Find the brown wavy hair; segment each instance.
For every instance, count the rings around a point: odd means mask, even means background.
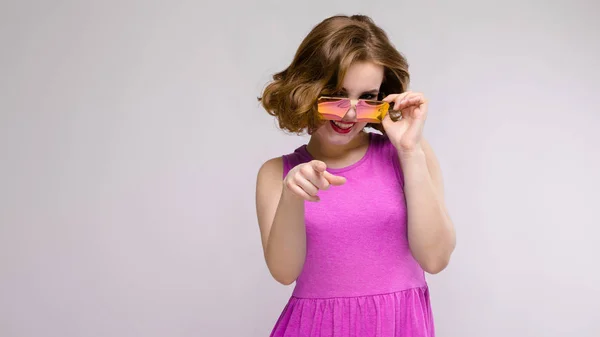
[[[408,64],[404,56],[394,47],[384,30],[377,26],[370,17],[363,15],[343,16],[345,15],[335,15],[324,20],[313,28],[301,43],[290,65],[284,70],[273,75],[272,81],[266,86],[259,100],[266,111],[277,118],[279,127],[292,133],[314,132],[320,125],[316,107],[317,98],[321,95],[332,94],[340,89],[347,69],[355,62],[372,62],[384,67],[384,79],[380,89],[380,99],[385,95],[404,92],[408,88],[409,79]],[[368,125],[382,131],[381,124],[373,124]]]

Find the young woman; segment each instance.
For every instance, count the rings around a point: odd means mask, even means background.
[[[274,75],[260,99],[265,109],[278,119],[281,129],[297,133],[307,131],[311,136],[309,142],[291,153],[266,161],[258,172],[256,192],[257,213],[266,263],[273,277],[285,286],[296,282],[293,294],[273,329],[272,336],[435,336],[428,289],[424,272],[435,274],[446,268],[455,246],[455,232],[444,203],[442,175],[434,153],[422,134],[428,110],[426,97],[421,93],[408,91],[409,74],[406,60],[393,46],[386,35],[368,16],[332,16],[319,24],[305,38],[288,68]]]

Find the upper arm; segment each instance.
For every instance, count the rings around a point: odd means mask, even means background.
[[[430,176],[437,192],[442,201],[444,200],[444,186],[443,177],[440,165],[438,160],[429,142],[422,138],[422,147],[425,154],[427,166]]]
[[[256,207],[257,217],[261,235],[261,240],[263,248],[263,252],[266,252],[269,235],[273,221],[279,202],[282,190],[283,182],[283,159],[280,157],[276,157],[265,162],[258,171],[256,186]]]

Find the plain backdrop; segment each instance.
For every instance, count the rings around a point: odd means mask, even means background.
[[[368,14],[383,28],[410,63],[413,90],[423,91],[431,101],[426,133],[442,164],[448,206],[457,229],[457,247],[450,266],[443,273],[429,277],[438,337],[555,336],[600,337],[600,222],[598,214],[600,175],[600,84],[600,4],[596,1],[304,1],[78,1],[5,0],[0,3],[0,337],[267,336],[293,290],[272,280],[263,260],[254,203],[256,173],[263,161],[292,151],[308,138],[283,133],[256,100],[271,74],[288,66],[300,42],[313,26],[331,14]]]

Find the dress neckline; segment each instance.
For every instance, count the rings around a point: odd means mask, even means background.
[[[367,160],[371,156],[373,145],[373,133],[369,132],[368,135],[369,140],[368,141],[367,150],[363,156],[359,160],[354,163],[344,167],[336,168],[327,168],[327,171],[331,173],[339,173],[351,170],[359,166]],[[311,160],[316,159],[307,151],[307,144],[303,144],[299,149],[302,155],[306,157]]]

